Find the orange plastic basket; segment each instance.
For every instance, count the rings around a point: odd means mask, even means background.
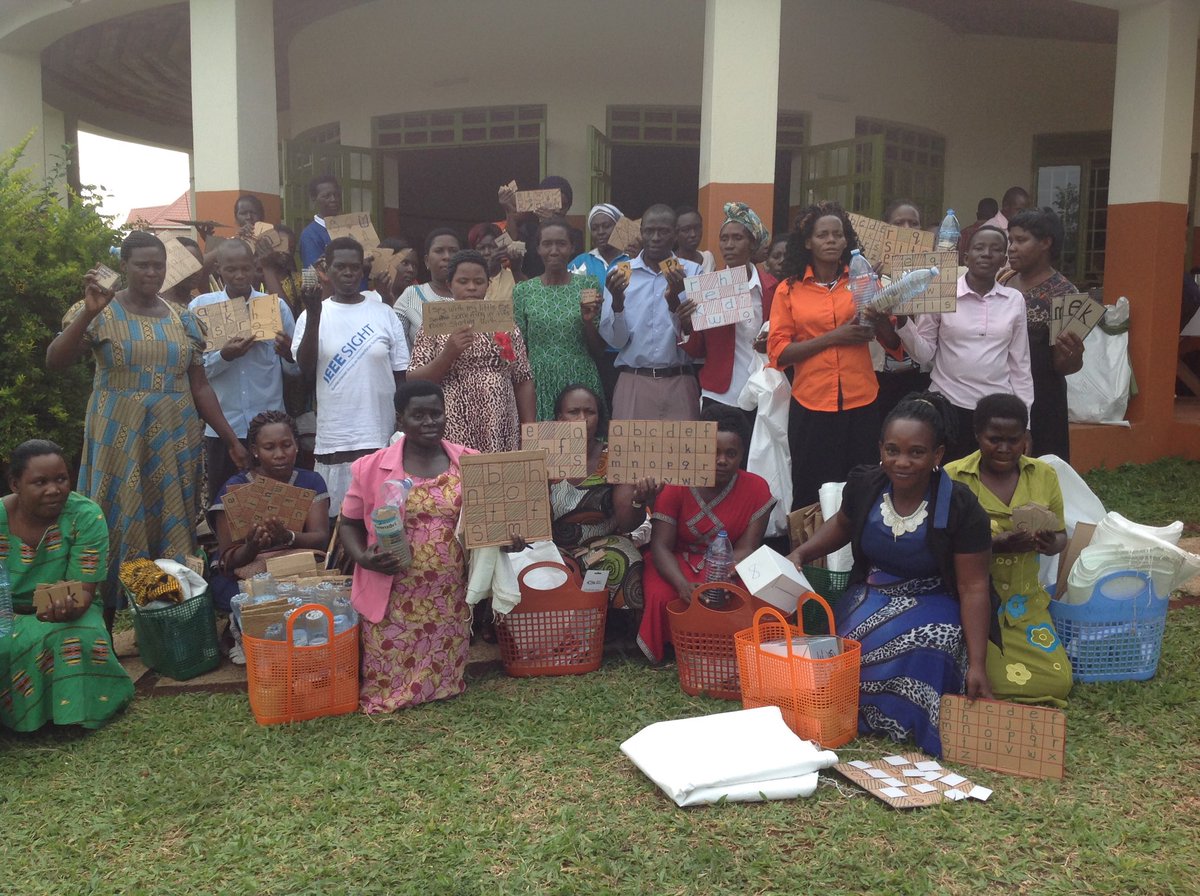
[[[251,709],[259,725],[269,725],[348,713],[357,709],[359,698],[359,633],[357,625],[340,634],[333,635],[333,616],[329,609],[319,604],[311,603],[300,606],[286,621],[285,640],[279,641],[243,636]],[[292,644],[294,623],[310,610],[319,610],[325,615],[330,638],[325,645],[297,647]]]
[[[857,733],[861,650],[860,642],[840,637],[840,655],[824,659],[815,659],[795,654],[792,639],[806,635],[802,627],[790,625],[778,611],[768,607],[756,611],[751,627],[736,634],[735,639],[742,689],[742,701],[745,709],[773,705],[781,709],[785,722],[798,736],[815,742],[826,748],[835,748],[853,740]],[[835,631],[832,611],[825,599],[808,592],[801,600],[816,600],[825,608],[831,631]],[[776,641],[776,651],[764,650],[762,644]],[[773,616],[775,621],[763,621]]]
[[[522,600],[509,614],[499,617],[496,624],[497,638],[505,670],[510,676],[523,677],[580,674],[596,671],[602,663],[605,624],[608,602],[607,589],[596,592],[583,592],[578,575],[563,564],[546,561],[530,564],[517,576]],[[563,583],[547,589],[535,587],[526,581],[528,573],[538,569],[554,569],[563,573]]]
[[[734,642],[734,634],[752,624],[754,611],[753,598],[743,589],[731,583],[706,583],[695,586],[690,603],[677,598],[668,604],[667,612],[671,641],[674,646],[681,689],[691,696],[707,695],[719,699],[736,700],[741,698],[737,657]],[[713,609],[703,605],[699,599],[700,594],[715,587],[722,588],[731,594],[729,601],[722,609]]]

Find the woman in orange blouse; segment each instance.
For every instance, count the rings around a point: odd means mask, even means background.
[[[785,279],[777,288],[771,312],[767,354],[777,368],[793,367],[793,399],[789,420],[794,509],[817,501],[820,484],[845,481],[851,467],[876,462],[880,426],[876,402],[878,387],[867,343],[876,337],[874,327],[855,322],[855,307],[846,272],[851,250],[858,247],[858,238],[844,209],[836,203],[823,202],[803,210],[788,241],[783,270]]]

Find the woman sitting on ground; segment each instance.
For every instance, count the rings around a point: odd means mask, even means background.
[[[98,728],[129,703],[135,687],[112,651],[99,602],[94,601],[97,584],[106,579],[110,537],[100,506],[72,489],[70,474],[61,448],[50,441],[32,440],[20,444],[12,453],[8,471],[11,493],[0,500],[0,559],[7,574],[15,613],[13,632],[0,640],[0,725],[21,732],[33,731],[48,723]],[[49,607],[35,613],[32,597],[38,584],[54,584],[65,581],[82,583],[75,597],[52,597]]]
[[[347,553],[355,563],[352,600],[361,617],[362,671],[360,705],[365,713],[387,712],[463,693],[472,615],[465,599],[466,567],[463,548],[455,532],[463,502],[459,459],[473,450],[445,440],[446,408],[441,387],[429,381],[409,380],[396,393],[397,426],[404,432],[391,446],[353,462],[350,488],[343,503],[340,532]],[[373,531],[372,514],[380,502],[381,486],[388,480],[406,480],[413,482],[405,503],[404,527],[413,560],[404,570],[396,557],[382,550]]]
[[[536,392],[523,337],[519,326],[508,332],[482,333],[468,327],[448,335],[431,336],[422,329],[417,332],[407,378],[440,383],[443,387],[446,409],[446,431],[451,440],[483,452],[517,451],[520,441],[520,424],[536,422]],[[478,252],[467,250],[454,255],[447,266],[448,278],[454,301],[482,301],[488,285],[486,262]]]
[[[585,423],[588,447],[587,476],[580,480],[558,480],[551,483],[550,492],[554,542],[563,554],[574,559],[583,571],[602,569],[608,573],[607,584],[611,608],[641,611],[643,604],[642,582],[643,558],[640,549],[628,535],[646,523],[644,503],[639,507],[634,504],[635,487],[631,485],[611,485],[606,480],[608,456],[602,433],[605,429],[601,401],[593,388],[577,383],[562,389],[555,402],[554,416],[557,421]]]
[[[249,578],[266,570],[265,558],[300,551],[324,551],[329,543],[329,496],[324,479],[316,472],[295,467],[300,437],[295,421],[282,411],[265,411],[256,416],[249,422],[247,440],[251,450],[253,468],[235,474],[221,488],[208,512],[210,525],[218,539],[217,573],[210,581],[215,607],[228,612],[230,599],[238,592],[237,581]],[[272,517],[258,523],[244,537],[233,539],[224,504],[226,494],[260,478],[273,480],[313,491],[315,496],[302,529],[298,531],[288,530],[278,518]]]
[[[939,467],[954,419],[950,406],[940,394],[926,393],[907,396],[886,418],[879,446],[880,464],[852,469],[844,490],[840,510],[789,557],[800,567],[851,543],[854,561],[848,590],[836,606],[837,635],[862,642],[859,732],[886,736],[897,741],[911,739],[931,756],[942,754],[938,724],[941,695],[965,693],[972,699],[992,696],[986,666],[991,609],[988,580],[991,540],[987,516],[967,486],[952,481]]]
[[[634,506],[653,498],[650,562],[645,568],[644,583],[645,609],[638,637],[639,646],[652,662],[662,662],[669,637],[667,607],[676,597],[690,603],[693,586],[706,580],[705,557],[708,544],[724,529],[733,547],[735,564],[761,546],[774,500],[765,479],[742,469],[751,433],[742,412],[716,405],[703,412],[700,419],[717,423],[715,485],[706,487],[672,485],[660,486],[652,480],[643,480],[635,486]]]
[[[1072,685],[1072,667],[1049,614],[1049,595],[1039,580],[1039,555],[1056,556],[1067,547],[1062,493],[1055,470],[1044,462],[1024,455],[1028,418],[1022,400],[1010,394],[995,394],[984,397],[975,410],[975,430],[980,449],[967,457],[946,465],[948,475],[970,488],[991,520],[992,542],[991,578],[999,599],[999,643],[990,643],[987,652],[987,672],[995,697],[1023,703],[1044,703],[1064,708]],[[1057,520],[1053,529],[1035,532],[1014,530],[1012,510],[1032,502],[1048,508]]]

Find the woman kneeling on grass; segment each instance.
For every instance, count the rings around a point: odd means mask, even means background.
[[[351,484],[342,507],[340,530],[344,546],[355,566],[351,600],[361,616],[362,672],[360,706],[367,713],[387,712],[463,693],[472,615],[465,598],[466,572],[464,550],[455,533],[463,503],[459,459],[474,450],[445,440],[445,403],[441,387],[429,381],[410,380],[397,390],[395,403],[401,437],[392,445],[352,463]],[[382,503],[381,487],[389,480],[412,480],[405,504],[404,527],[413,558],[408,569],[377,543],[371,513]]]
[[[61,448],[50,441],[32,440],[19,445],[10,456],[9,483],[12,493],[0,500],[0,562],[6,571],[16,614],[12,634],[0,636],[0,725],[16,731],[31,732],[48,723],[98,728],[131,701],[135,687],[113,653],[99,604],[93,602],[97,584],[106,579],[109,536],[103,512],[97,504],[72,489],[69,471]],[[80,597],[54,597],[48,608],[34,612],[33,595],[38,584],[72,581],[83,583]]]

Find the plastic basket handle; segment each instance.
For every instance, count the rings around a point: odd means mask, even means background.
[[[291,645],[293,641],[293,631],[295,623],[300,619],[310,610],[319,610],[325,615],[328,628],[328,637],[332,642],[333,634],[333,619],[332,612],[325,606],[315,603],[307,603],[296,608],[288,614],[285,620],[285,626],[286,644]]]
[[[566,574],[566,584],[578,585],[579,584],[570,568],[564,564],[551,561],[539,561],[525,567],[517,576],[518,588],[525,587],[525,579],[528,573],[536,569],[551,568],[561,571]]]
[[[727,581],[699,583],[693,587],[687,611],[684,615],[690,615],[694,607],[701,608],[695,612],[722,613],[739,610],[749,602],[750,596],[742,587]],[[732,599],[723,608],[715,609],[703,605],[699,599],[701,594],[712,589],[724,590],[732,594]]]
[[[804,630],[803,625],[803,614],[800,612],[805,602],[812,600],[818,602],[821,607],[825,610],[828,622],[828,629],[830,634],[836,636],[836,626],[833,612],[829,603],[822,597],[818,594],[810,591],[801,595],[797,606],[797,626],[803,634]]]

